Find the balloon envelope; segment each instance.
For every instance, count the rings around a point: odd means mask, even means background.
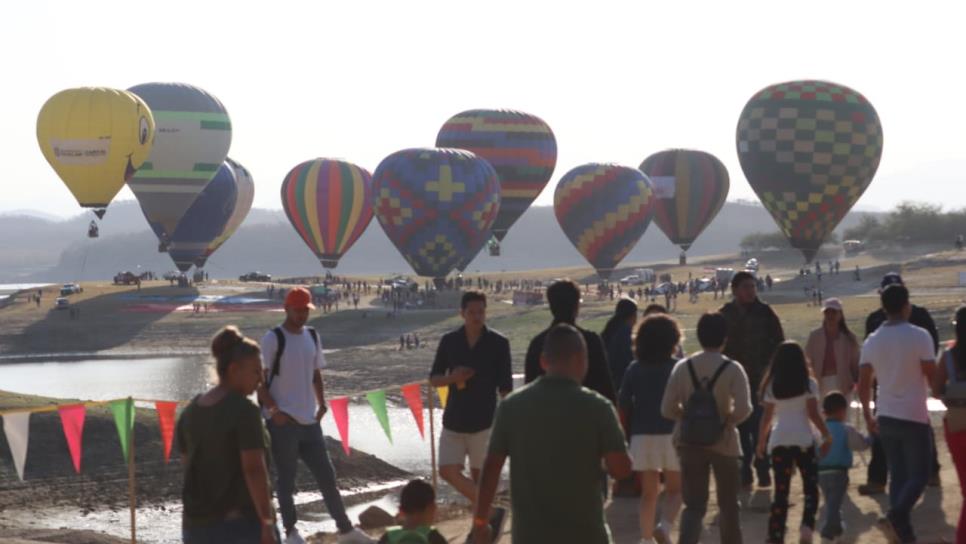
[[[418,275],[442,279],[461,261],[480,249],[490,235],[490,229],[500,207],[500,185],[497,174],[488,162],[465,150],[438,148],[405,149],[386,157],[377,168],[373,177],[376,216],[389,238]]]
[[[339,260],[363,233],[373,218],[373,201],[371,176],[368,171],[354,164],[340,160],[324,159],[315,159],[298,164],[288,173],[281,187],[281,196],[283,207],[292,225],[325,268],[335,268]]]
[[[62,91],[49,98],[39,113],[37,123],[37,138],[45,158],[66,185],[82,207],[99,209],[98,216],[146,159],[151,151],[155,135],[155,122],[151,110],[140,98],[126,91],[103,88],[76,88]]]
[[[883,145],[882,127],[875,109],[864,96],[846,86],[820,81],[795,81],[771,86],[755,94],[746,105],[739,118],[736,141],[740,164],[750,184],[793,247],[801,250],[807,261],[811,261],[820,246],[871,183],[880,161]]]
[[[569,239],[589,263],[594,267],[601,278],[608,278],[616,266],[636,244],[645,231],[653,216],[654,200],[650,182],[639,169],[612,164],[589,163],[575,168],[563,176],[556,187],[554,198],[554,209],[558,222]]]
[[[231,142],[231,123],[225,108],[217,98],[194,86],[177,83],[149,83],[130,87],[129,91],[140,97],[151,107],[158,125],[156,142],[148,160],[129,182],[147,220],[163,245],[170,239],[181,218],[218,170],[226,158]]]
[[[493,235],[501,242],[512,225],[529,207],[550,180],[556,164],[557,148],[555,137],[549,126],[542,119],[530,114],[509,110],[490,110],[481,109],[462,112],[451,118],[443,125],[438,134],[436,147],[465,149],[488,161],[498,174],[500,183],[500,209],[492,227]]]
[[[232,213],[221,233],[209,244],[204,253],[194,264],[201,269],[206,263],[208,258],[224,244],[237,230],[246,218],[252,207],[254,195],[254,183],[250,172],[243,166],[230,158],[227,158],[225,162],[232,168],[236,185],[236,199]]]
[[[654,221],[673,243],[680,246],[686,251],[719,212],[726,199],[730,184],[727,169],[716,157],[703,151],[679,149],[657,152],[643,161],[639,169],[651,180],[655,197]]]
[[[209,245],[224,229],[234,209],[237,198],[237,189],[234,171],[227,163],[223,163],[215,176],[185,213],[174,232],[168,252],[178,269],[185,273],[204,254]]]

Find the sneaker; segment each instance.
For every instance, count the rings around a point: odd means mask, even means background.
[[[901,544],[901,541],[891,521],[886,517],[882,517],[876,522],[876,526],[883,534],[889,544]]]
[[[286,536],[284,540],[284,544],[305,544],[305,540],[300,534],[296,527],[286,532]]]
[[[879,495],[885,493],[885,484],[870,483],[858,485],[858,491],[860,495],[865,496],[870,496]]]
[[[377,544],[376,540],[370,537],[358,529],[355,528],[350,531],[339,535],[338,540],[338,544]]]
[[[659,523],[655,529],[653,535],[653,540],[656,541],[656,544],[671,544],[670,534],[670,530],[665,527],[663,523]]]
[[[812,544],[813,540],[813,529],[809,527],[803,526],[800,530],[800,544]]]

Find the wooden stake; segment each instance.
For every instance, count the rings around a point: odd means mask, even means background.
[[[131,544],[137,544],[136,533],[136,496],[135,473],[135,453],[134,428],[133,424],[128,437],[128,468],[129,490],[130,516]]]
[[[427,404],[429,409],[430,437],[431,456],[432,476],[432,484],[435,490],[438,485],[435,442],[434,403],[434,388],[430,381],[427,388],[428,395],[428,400]]]

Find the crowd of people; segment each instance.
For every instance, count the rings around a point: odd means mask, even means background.
[[[803,498],[799,541],[838,540],[846,533],[841,511],[855,451],[872,449],[867,481],[858,491],[866,496],[888,492],[888,510],[876,525],[892,543],[916,542],[910,512],[928,485],[939,485],[936,446],[926,404],[929,393],[947,403],[945,438],[961,480],[966,479],[966,351],[958,348],[966,338],[966,306],[956,312],[956,339],[938,356],[938,332],[927,310],[911,304],[901,276],[890,272],[881,281],[880,308],[867,317],[864,342],[849,329],[840,299],[823,300],[820,320],[803,345],[786,339],[778,314],[758,296],[759,281],[749,272],[738,272],[730,282],[732,301],[698,319],[696,330],[700,351],[684,356],[680,324],[657,303],[641,309],[633,298],[621,298],[601,334],[579,327],[582,288],[570,280],[557,280],[546,290],[552,321],[526,348],[524,387],[513,392],[510,341],[486,325],[487,296],[484,290],[465,290],[460,303],[463,325],[441,337],[430,372],[431,385],[450,388],[439,443],[439,476],[472,504],[471,542],[484,543],[499,535],[510,509],[514,542],[612,542],[603,511],[611,480],[640,489],[640,542],[669,543],[675,526],[680,525],[678,543],[701,542],[713,473],[715,483],[720,541],[729,544],[761,539],[771,543],[785,542],[791,480],[796,471],[802,480]],[[256,344],[229,326],[212,341],[220,384],[191,403],[179,420],[178,441],[185,461],[184,542],[275,542],[278,538],[266,465],[270,457],[278,476],[275,485],[286,543],[301,543],[293,497],[296,464],[300,457],[312,473],[344,542],[373,542],[348,519],[318,423],[327,411],[321,370],[326,366],[318,333],[305,325],[312,303],[309,292],[298,287],[285,294],[286,321]],[[439,542],[441,537],[432,527],[436,498],[431,486],[415,480],[402,489],[399,526],[389,530],[380,542]],[[773,490],[766,534],[744,536],[739,516],[739,499],[756,485]],[[510,498],[507,505],[496,499],[502,470],[510,459]],[[849,424],[853,397],[858,397],[868,436]],[[966,517],[960,519],[956,542],[966,543]],[[262,411],[243,398],[257,389]]]

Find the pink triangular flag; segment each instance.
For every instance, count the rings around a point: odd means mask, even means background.
[[[328,403],[339,433],[343,448],[347,456],[350,455],[349,436],[348,397],[341,397],[343,398],[330,399]]]
[[[163,443],[165,464],[169,461],[175,427],[175,415],[177,406],[177,402],[157,401],[155,404],[159,419],[159,425]]]
[[[421,437],[425,438],[424,431],[424,422],[422,394],[421,385],[417,383],[405,385],[401,387],[401,392],[411,411],[418,427]]]
[[[7,439],[18,475],[22,482],[24,478],[24,468],[27,450],[29,433],[29,424],[30,412],[16,412],[3,415],[3,422],[4,432]]]
[[[61,420],[63,430],[76,472],[80,474],[81,466],[82,444],[82,438],[86,407],[83,405],[66,405],[57,407]]]

